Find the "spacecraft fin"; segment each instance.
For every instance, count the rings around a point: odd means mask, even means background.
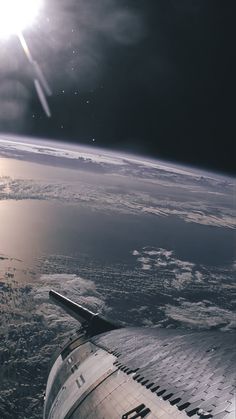
[[[51,290],[49,293],[50,298],[65,311],[74,318],[87,328],[88,334],[92,336],[93,335],[98,334],[123,327],[121,325],[114,323],[100,315],[89,310],[67,298],[55,291]]]

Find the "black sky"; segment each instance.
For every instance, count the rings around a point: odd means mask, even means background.
[[[234,57],[235,53],[234,36],[233,2],[196,0],[75,0],[46,0],[37,26],[25,33],[37,61],[42,65],[54,92],[50,102],[53,117],[48,121],[43,114],[32,87],[31,76],[16,40],[8,40],[8,50],[4,44],[0,44],[2,68],[0,74],[0,130],[34,136],[50,138],[123,150],[181,162],[220,171],[234,173],[233,133],[234,129],[235,100],[233,92],[235,72]],[[10,108],[5,96],[9,95],[13,103]],[[14,52],[14,59],[9,57],[9,48]],[[12,80],[16,87],[11,91]]]

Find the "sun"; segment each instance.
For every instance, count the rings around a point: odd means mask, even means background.
[[[0,0],[0,38],[7,38],[13,34],[17,34],[33,23],[39,11],[42,4],[42,0]]]

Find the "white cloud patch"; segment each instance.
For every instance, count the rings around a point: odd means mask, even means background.
[[[198,283],[201,279],[201,274],[196,270],[196,266],[193,263],[176,258],[173,251],[161,248],[157,249],[149,249],[145,248],[140,251],[132,252],[133,256],[138,256],[137,259],[138,266],[144,271],[148,270],[154,272],[160,271],[160,275],[164,278],[164,283],[166,287],[179,290],[185,288],[187,284],[189,284],[197,281]]]
[[[232,311],[221,308],[207,301],[195,302],[197,303],[186,301],[183,298],[178,306],[169,304],[163,307],[163,309],[167,318],[178,322],[179,324],[196,329],[196,328],[205,329],[216,328],[214,327],[220,328],[223,330],[227,330],[236,329],[236,319],[235,315]]]
[[[49,275],[42,275],[38,282],[38,287],[33,287],[33,297],[37,304],[37,309],[36,313],[44,316],[47,321],[50,322],[50,326],[55,327],[60,323],[66,322],[68,327],[78,327],[78,322],[74,320],[68,315],[61,310],[59,310],[55,303],[51,303],[48,299],[48,294],[51,289],[53,289],[61,294],[82,305],[94,312],[102,312],[105,308],[105,304],[103,296],[97,291],[95,283],[91,281],[72,274],[53,274]]]
[[[137,263],[137,275],[143,275],[145,286],[145,291],[149,290],[150,295],[156,295],[157,307],[163,315],[163,320],[153,322],[157,325],[174,326],[189,327],[195,329],[202,329],[219,328],[226,331],[236,328],[235,303],[235,266],[234,261],[231,265],[215,267],[200,265],[178,258],[172,250],[161,248],[144,247],[132,253]],[[148,318],[148,310],[145,314],[144,318]],[[146,268],[147,264],[149,267],[148,272]],[[162,304],[164,299],[167,304]]]
[[[233,301],[235,297],[235,267],[233,263],[224,267],[214,267],[196,264],[190,262],[176,257],[175,253],[171,250],[160,248],[146,248],[135,251],[139,254],[132,254],[137,262],[138,275],[144,275],[145,279],[145,290],[149,289],[151,295],[154,293],[158,295],[168,295],[174,297],[174,295],[179,297],[180,295],[189,298],[193,297],[197,295],[203,298],[207,295],[211,300],[218,304],[222,308],[233,309]]]
[[[215,212],[215,208],[206,208],[203,203],[200,210],[196,210],[195,203],[188,203],[184,205],[176,202],[176,208],[173,208],[173,202],[166,202],[167,208],[149,207],[143,207],[142,210],[143,212],[160,216],[176,216],[184,220],[185,222],[211,226],[222,227],[226,227],[232,229],[236,229],[236,224],[235,217],[232,211],[229,210],[224,213],[222,212],[219,213]],[[170,207],[167,206],[170,204]]]

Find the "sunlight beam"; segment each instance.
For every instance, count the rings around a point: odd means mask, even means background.
[[[22,31],[29,26],[32,25],[36,18],[40,9],[43,0],[0,0],[0,38],[7,38],[13,34],[17,34]]]

